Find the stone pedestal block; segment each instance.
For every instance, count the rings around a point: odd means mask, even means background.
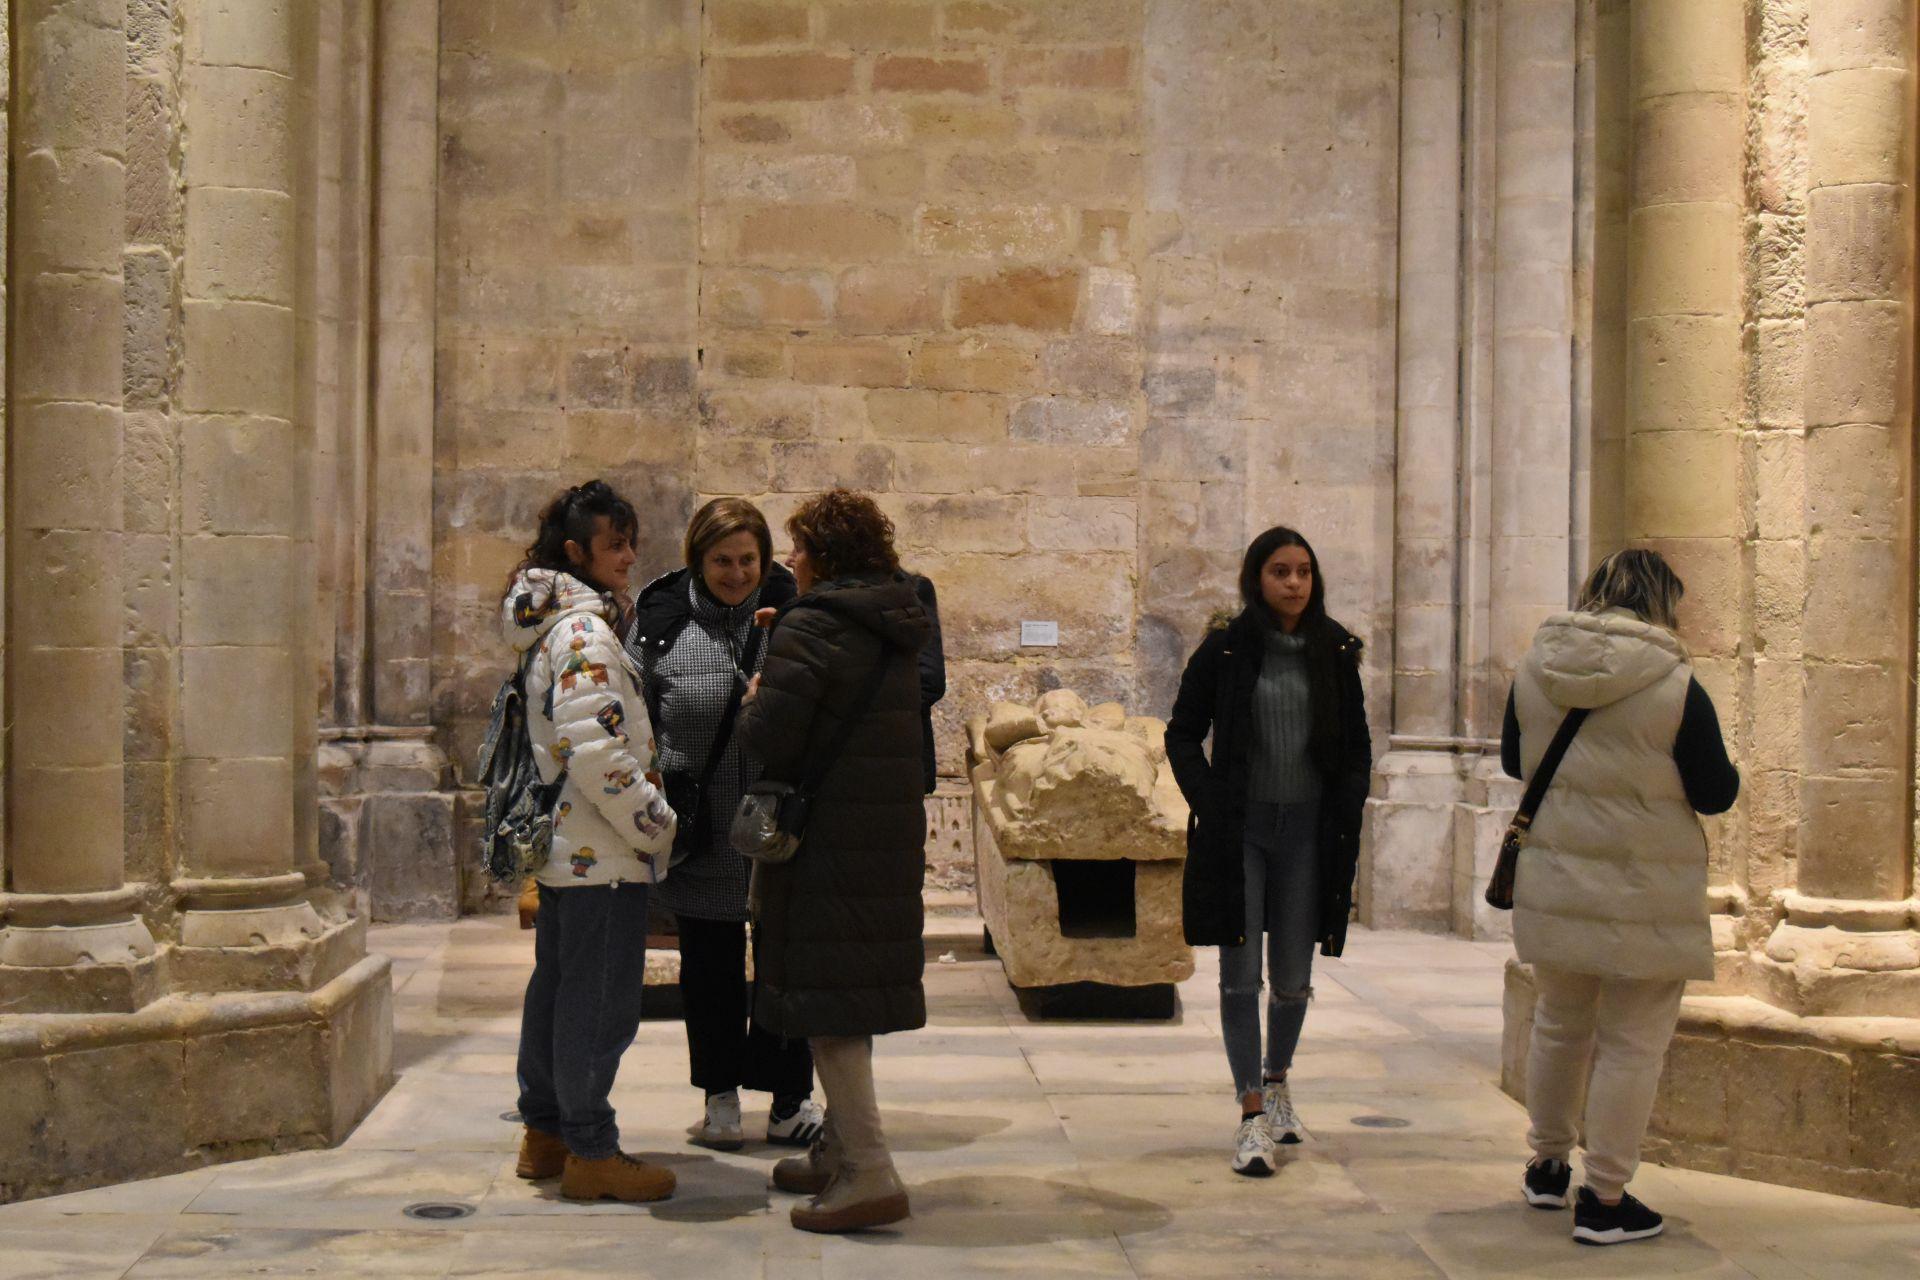
[[[391,1083],[392,1027],[390,961],[371,955],[312,991],[166,997],[132,1014],[15,1017],[0,1026],[0,1202],[60,1193],[230,1160],[335,1144],[344,1139]],[[175,1104],[126,1108],[128,1096],[173,1100]]]
[[[1906,1205],[1920,1205],[1920,1152],[1912,1143],[1912,1118],[1920,1113],[1920,1017],[1800,1017],[1751,997],[1688,995],[1668,1055],[1644,1153],[1653,1162]],[[1535,990],[1530,968],[1510,960],[1506,974],[1502,1088],[1516,1099],[1524,1099]]]

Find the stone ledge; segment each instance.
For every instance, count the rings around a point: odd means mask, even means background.
[[[1802,1017],[1748,996],[1688,996],[1670,1049],[1645,1149],[1648,1161],[1909,1206],[1920,1206],[1920,1152],[1911,1139],[1912,1117],[1920,1113],[1920,1017]],[[1530,969],[1513,959],[1506,968],[1501,1086],[1510,1096],[1523,1100],[1535,990]]]
[[[168,997],[130,1014],[29,1015],[0,1023],[0,1203],[31,1198],[273,1153],[335,1144],[345,1138],[392,1081],[391,961],[370,955],[315,991]]]

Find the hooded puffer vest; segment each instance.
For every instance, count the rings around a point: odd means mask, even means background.
[[[1672,633],[1617,609],[1603,614],[1571,613],[1552,616],[1542,625],[1516,677],[1514,692],[1525,777],[1531,778],[1569,708],[1591,710],[1550,785],[1519,859],[1513,925],[1516,952],[1522,960],[1587,974],[1644,979],[1709,979],[1715,973],[1707,901],[1707,847],[1703,829],[1685,793],[1673,752],[1692,675],[1688,651]]]

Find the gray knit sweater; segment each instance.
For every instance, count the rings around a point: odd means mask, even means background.
[[[1264,655],[1254,695],[1254,749],[1251,764],[1249,799],[1253,802],[1289,804],[1317,800],[1322,784],[1308,757],[1308,745],[1311,723],[1310,692],[1305,639],[1276,629],[1265,631]]]

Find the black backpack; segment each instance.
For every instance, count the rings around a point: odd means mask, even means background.
[[[481,866],[495,882],[515,885],[544,865],[551,853],[554,809],[568,776],[564,768],[552,783],[542,782],[531,745],[524,680],[545,637],[541,638],[501,686],[493,702],[489,726],[479,752],[476,774],[486,793],[480,843]]]

